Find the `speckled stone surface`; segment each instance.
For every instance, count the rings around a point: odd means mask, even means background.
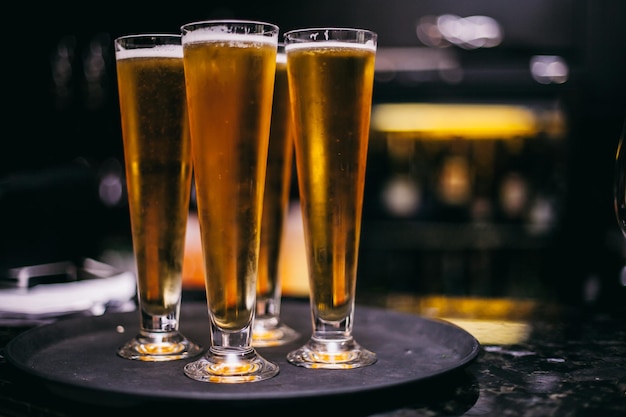
[[[485,345],[476,361],[470,365],[457,380],[462,381],[453,392],[434,401],[426,401],[402,407],[384,415],[395,416],[585,416],[593,417],[626,416],[626,327],[623,319],[600,317],[573,318],[558,323],[532,322],[533,330],[529,339],[522,344],[505,346]],[[447,381],[454,385],[454,376]]]

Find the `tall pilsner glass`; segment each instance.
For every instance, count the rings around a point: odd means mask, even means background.
[[[207,352],[198,360],[187,364],[184,369],[186,375],[195,380],[223,383],[234,383],[264,380],[278,374],[278,366],[261,357],[252,346],[252,328],[255,311],[257,275],[262,211],[277,51],[278,27],[267,23],[248,21],[206,21],[182,25],[184,60],[196,187],[197,206],[203,252],[211,344]]]
[[[178,330],[182,288],[182,271],[186,228],[189,209],[192,163],[186,100],[181,35],[154,34],[121,37],[115,40],[117,75],[133,246],[136,263],[140,317],[140,333],[119,349],[118,354],[124,358],[148,361],[162,361],[186,358],[201,353],[201,347],[185,338]]]
[[[257,287],[256,311],[253,330],[253,346],[258,347],[278,346],[291,342],[299,337],[299,333],[282,322],[280,312],[282,294],[279,265],[285,219],[289,204],[293,153],[293,133],[286,67],[286,57],[284,53],[284,44],[279,44],[277,58],[271,126],[263,206]]]
[[[295,155],[308,265],[313,332],[307,343],[287,356],[289,363],[309,368],[347,369],[365,366],[375,363],[376,355],[360,346],[352,336],[355,301],[356,279],[373,84],[377,35],[371,31],[345,28],[319,28],[290,31],[285,34],[285,46],[294,128]]]
[[[616,218],[622,234],[626,237],[626,122],[625,120],[618,143],[615,159],[614,186],[614,207]]]

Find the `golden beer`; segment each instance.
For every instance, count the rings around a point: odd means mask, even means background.
[[[280,320],[281,296],[280,258],[285,217],[289,206],[293,152],[293,132],[286,66],[286,58],[283,47],[279,45],[277,57],[269,143],[263,205],[257,284],[257,297],[253,333],[253,344],[257,347],[278,346],[296,339],[300,335]]]
[[[277,49],[278,27],[260,22],[235,20],[227,21],[218,20],[190,23],[182,26],[184,60],[197,200],[197,206],[204,265],[211,345],[202,357],[183,366],[185,375],[197,381],[220,383],[241,383],[265,380],[278,374],[279,367],[258,354],[252,345],[252,330],[256,304],[256,288],[263,202]]]
[[[186,228],[189,206],[192,166],[186,104],[183,63],[180,48],[174,50],[165,47],[150,50],[147,56],[145,50],[129,50],[117,59],[117,70],[131,227],[138,279],[138,287],[142,310],[151,315],[167,315],[177,308],[180,301],[182,285],[182,267]]]
[[[257,287],[257,303],[266,304],[270,303],[280,295],[279,267],[279,260],[285,215],[289,204],[293,148],[292,128],[286,68],[286,60],[277,60],[269,146],[263,206]]]
[[[261,37],[204,37],[198,32],[198,40],[192,37],[185,45],[185,65],[199,218],[206,274],[206,294],[212,320],[223,330],[240,330],[249,324],[254,314],[263,193],[266,169],[276,54],[276,43],[271,43]]]
[[[358,44],[340,43],[314,43],[303,46],[299,44],[288,45],[288,70],[296,133],[295,147],[299,185],[309,268],[312,303],[322,321],[341,321],[351,312],[355,294],[358,253],[373,84],[375,49]]]
[[[140,326],[138,334],[118,349],[118,355],[127,359],[146,361],[165,361],[181,359],[199,354],[203,349],[178,331],[182,289],[182,273],[191,188],[192,162],[181,39],[181,35],[147,34],[126,36],[115,39],[117,78],[133,249],[136,263]]]

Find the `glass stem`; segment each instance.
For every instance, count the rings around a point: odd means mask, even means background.
[[[251,328],[250,324],[240,330],[232,331],[226,331],[221,329],[213,323],[211,323],[211,331],[212,343],[211,350],[215,352],[226,351],[236,348],[252,349],[251,342]]]

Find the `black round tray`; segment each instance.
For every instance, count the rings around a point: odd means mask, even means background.
[[[281,314],[283,321],[301,333],[300,339],[281,347],[257,348],[259,354],[280,365],[280,374],[266,381],[240,384],[218,384],[194,381],[183,374],[183,365],[193,359],[168,362],[144,362],[122,359],[116,355],[117,348],[137,333],[139,320],[137,312],[108,314],[100,317],[65,319],[26,331],[9,342],[5,349],[5,356],[9,363],[44,382],[55,393],[84,403],[124,406],[163,401],[235,406],[306,400],[311,404],[320,404],[317,400],[335,397],[348,398],[357,396],[364,401],[375,398],[372,394],[388,392],[462,368],[478,355],[480,346],[477,340],[463,329],[444,321],[423,318],[416,315],[363,306],[356,306],[354,336],[361,345],[377,354],[378,360],[374,365],[350,370],[332,370],[306,369],[289,364],[285,358],[286,354],[305,342],[311,333],[309,302],[283,301]],[[203,302],[183,303],[180,329],[186,336],[207,347],[209,343],[207,309]]]

